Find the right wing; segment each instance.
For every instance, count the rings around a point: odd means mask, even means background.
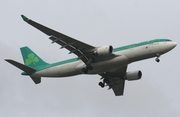
[[[92,54],[96,48],[92,46],[82,42],[70,37],[56,31],[51,29],[36,22],[30,19],[29,19],[23,15],[21,15],[24,21],[41,31],[51,37],[48,38],[52,40],[52,43],[56,43],[62,46],[61,47],[61,48],[65,48],[70,51],[69,54],[72,53],[76,54],[79,58],[80,59],[86,64],[87,64],[88,60],[89,57],[93,56]]]
[[[114,93],[116,96],[120,96],[123,95],[124,91],[125,81],[124,79],[120,79],[119,77],[113,77],[112,76],[111,81],[108,85],[110,89],[112,88],[114,92]]]
[[[104,80],[104,81],[107,85],[108,86],[110,87],[108,88],[113,90],[115,95],[118,96],[119,96],[123,95],[124,91],[125,81],[124,77],[126,73],[127,67],[128,66],[124,66],[124,67],[119,68],[115,70],[110,71],[104,74],[98,74],[101,75]]]

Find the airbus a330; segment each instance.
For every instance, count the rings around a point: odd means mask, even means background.
[[[62,48],[69,50],[69,54],[74,53],[78,57],[50,64],[44,61],[36,54],[30,49],[28,47],[24,47],[20,48],[24,62],[24,65],[18,62],[10,59],[4,59],[8,62],[22,70],[22,75],[26,75],[31,77],[35,84],[41,83],[41,77],[67,77],[82,74],[86,74],[90,75],[93,74],[97,74],[101,77],[101,81],[99,82],[99,86],[103,87],[107,86],[114,91],[115,95],[118,96],[123,95],[124,89],[125,80],[131,81],[141,79],[142,75],[142,71],[138,70],[127,72],[127,68],[128,64],[138,61],[151,58],[156,57],[156,62],[160,61],[159,57],[173,49],[177,44],[177,43],[169,39],[156,39],[148,41],[132,44],[120,47],[114,48],[110,45],[100,46],[102,47],[96,47],[85,43],[65,35],[42,25],[28,18],[23,15],[21,15],[24,21],[41,31],[47,35],[48,35],[50,40],[52,40],[52,43],[56,43],[60,45],[62,50]]]

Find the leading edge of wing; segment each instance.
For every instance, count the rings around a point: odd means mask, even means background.
[[[58,35],[58,32],[49,28],[38,23],[30,19],[23,15],[21,15],[22,19],[29,24],[34,27],[41,31],[49,36],[54,35],[52,34]]]

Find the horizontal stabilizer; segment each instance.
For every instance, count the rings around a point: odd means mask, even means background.
[[[34,77],[30,76],[32,80],[33,80],[35,84],[37,84],[41,83],[41,77]]]
[[[23,71],[28,73],[32,73],[36,72],[36,69],[34,69],[25,65],[10,59],[5,59],[5,61],[6,61],[13,65],[17,67]]]

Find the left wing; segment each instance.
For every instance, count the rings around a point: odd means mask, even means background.
[[[49,28],[42,25],[38,23],[33,21],[34,20],[29,19],[23,15],[20,16],[22,17],[24,21],[41,31],[51,37],[48,38],[52,40],[52,43],[56,42],[57,43],[62,46],[61,47],[61,48],[65,48],[69,50],[70,51],[69,54],[72,53],[76,54],[86,65],[88,61],[88,59],[93,53],[96,48],[92,46],[77,40],[63,34]]]

